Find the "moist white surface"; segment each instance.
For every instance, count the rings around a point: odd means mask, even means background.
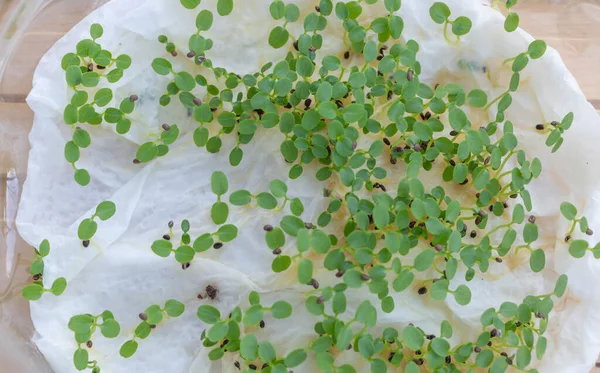
[[[34,247],[47,237],[53,250],[45,260],[45,285],[64,275],[70,283],[62,297],[46,295],[31,304],[31,316],[37,331],[34,341],[57,373],[76,372],[71,359],[77,346],[67,323],[72,315],[111,310],[123,328],[119,338],[96,337],[89,356],[106,372],[165,372],[220,373],[236,371],[231,356],[212,364],[201,346],[200,334],[206,326],[196,318],[196,308],[207,301],[226,313],[239,304],[243,306],[250,289],[263,293],[264,305],[283,298],[294,304],[292,319],[278,321],[266,319],[267,327],[256,332],[258,338],[269,338],[280,356],[314,339],[312,327],[317,320],[305,312],[303,289],[295,284],[294,268],[276,277],[270,269],[273,256],[264,243],[263,224],[276,224],[287,209],[278,214],[254,208],[232,208],[229,221],[239,227],[240,235],[221,249],[205,252],[184,272],[173,258],[163,259],[151,252],[151,243],[166,233],[168,220],[190,219],[193,237],[216,230],[208,214],[215,197],[210,190],[210,174],[218,169],[227,173],[231,191],[243,188],[253,192],[266,191],[271,178],[286,179],[289,167],[279,153],[280,131],[260,129],[252,143],[244,147],[244,161],[237,167],[230,167],[227,157],[232,141],[225,141],[222,152],[214,156],[195,146],[191,136],[196,125],[177,99],[164,109],[157,102],[170,79],[155,74],[150,66],[153,57],[169,57],[156,37],[162,33],[183,47],[194,30],[195,12],[183,9],[176,0],[114,0],[85,18],[47,52],[37,68],[28,102],[35,112],[28,171],[18,215],[18,226],[21,236]],[[550,48],[542,59],[530,61],[506,117],[514,122],[518,139],[530,157],[540,157],[545,168],[540,179],[529,185],[547,259],[546,269],[538,275],[530,271],[527,256],[510,254],[503,265],[492,265],[489,273],[479,274],[468,284],[473,293],[472,303],[462,308],[451,298],[441,302],[418,296],[414,286],[401,294],[392,293],[397,306],[393,314],[378,313],[378,328],[393,326],[400,329],[411,321],[429,333],[439,333],[440,322],[446,318],[456,327],[452,343],[477,339],[482,311],[506,301],[520,302],[525,295],[550,293],[560,272],[569,274],[569,290],[556,306],[547,333],[548,347],[544,361],[533,363],[542,372],[587,373],[600,350],[598,305],[600,288],[590,285],[600,281],[600,265],[589,255],[577,261],[569,256],[562,238],[568,229],[558,210],[561,201],[570,200],[587,216],[592,228],[600,226],[598,183],[600,170],[593,162],[599,158],[600,120],[555,51]],[[473,30],[455,47],[443,39],[442,26],[434,24],[427,13],[432,1],[406,0],[400,11],[405,23],[404,40],[415,39],[421,47],[418,57],[423,67],[422,80],[432,83],[458,82],[468,88],[481,88],[492,98],[505,91],[511,72],[501,62],[525,50],[532,37],[520,30],[511,34],[504,32],[502,15],[475,1],[447,0],[454,15],[466,15],[473,20]],[[78,165],[89,170],[93,181],[84,189],[73,181],[71,166],[63,159],[63,146],[71,138],[71,128],[62,122],[62,112],[73,92],[68,89],[59,63],[64,54],[74,51],[77,41],[87,37],[90,24],[101,23],[106,31],[99,42],[114,55],[128,53],[134,62],[121,81],[110,86],[116,94],[112,105],[131,94],[139,94],[130,134],[118,136],[112,125],[86,126],[92,136],[92,145],[83,151]],[[282,59],[289,49],[272,50],[266,40],[271,28],[281,23],[270,18],[267,0],[236,1],[233,13],[225,19],[216,14],[213,28],[207,34],[216,43],[208,54],[215,65],[240,74],[255,72],[266,62]],[[137,352],[130,360],[119,356],[119,345],[132,337],[139,313],[152,304],[163,305],[168,298],[185,302],[186,310],[182,317],[166,320],[141,343]],[[166,156],[144,165],[131,164],[138,145],[160,132],[161,123],[177,123],[183,133]],[[315,168],[306,168],[301,179],[289,182],[291,196],[300,197],[306,206],[303,220],[314,222],[326,205],[321,195],[324,184],[314,179]],[[116,202],[117,215],[101,224],[91,246],[84,249],[77,237],[77,225],[103,200]],[[559,153],[551,154],[533,124],[558,120],[571,110],[576,118]],[[321,55],[345,53],[340,23],[332,15]],[[220,289],[217,302],[196,299],[209,283]],[[348,315],[364,299],[376,300],[364,291],[349,294]],[[369,372],[367,364],[343,352],[336,359],[354,365],[358,372]],[[400,165],[385,182],[391,189],[402,178],[404,167]],[[334,274],[321,269],[316,275],[322,286],[334,283]],[[197,73],[202,71],[182,58],[170,58],[177,69],[188,68]],[[383,7],[367,5],[361,21],[368,23]],[[464,68],[463,59],[488,68],[490,76]],[[430,186],[439,184],[441,172],[437,167],[425,174]],[[293,371],[316,372],[317,368],[308,361]],[[473,113],[485,124],[496,116],[493,109],[486,115]],[[314,6],[314,1],[295,1],[305,13]],[[200,7],[214,10],[216,0],[205,0]],[[458,286],[464,277],[459,272],[451,286]],[[289,26],[292,34],[299,35],[299,24]],[[295,250],[294,242],[287,242],[284,252]],[[205,94],[198,87],[193,93],[201,97]]]

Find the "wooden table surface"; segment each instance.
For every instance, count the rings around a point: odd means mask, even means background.
[[[89,12],[90,4],[98,5],[106,0],[61,0],[52,2],[45,11],[36,16],[9,59],[9,64],[0,81],[0,207],[4,211],[0,218],[0,260],[3,260],[8,248],[8,235],[11,230],[3,219],[12,220],[13,216],[7,215],[6,208],[11,203],[6,194],[7,172],[14,168],[22,178],[26,169],[28,145],[27,136],[31,126],[33,115],[25,103],[25,98],[31,87],[31,77],[40,58],[53,43]],[[575,77],[589,101],[600,113],[600,73],[598,69],[600,65],[600,0],[522,0],[516,9],[520,15],[522,27],[538,39],[542,39],[559,51],[566,65]],[[17,5],[15,0],[0,0],[0,24],[7,24],[6,19],[24,9],[16,9]],[[10,274],[2,265],[0,269],[0,284],[0,295],[7,285],[6,280]],[[15,26],[10,24],[8,29],[0,30],[5,38]],[[22,373],[3,365],[7,372]],[[25,246],[23,242],[16,241],[16,246]],[[596,368],[591,372],[600,373],[600,368]],[[4,360],[0,352],[0,363]],[[34,0],[40,3],[47,0]],[[60,12],[56,11],[56,7],[60,7]],[[0,332],[0,343],[3,338]]]

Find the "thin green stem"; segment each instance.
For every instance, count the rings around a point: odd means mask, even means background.
[[[503,161],[500,166],[496,172],[495,176],[498,180],[501,177],[501,176],[502,175],[498,176],[503,170],[510,158],[516,153],[515,151],[511,151],[506,157]]]
[[[508,90],[506,91],[494,99],[494,100],[484,107],[484,112],[487,112],[490,107],[497,102],[505,95],[511,92]]]

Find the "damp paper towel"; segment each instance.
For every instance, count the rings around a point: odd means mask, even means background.
[[[70,283],[62,297],[47,295],[31,304],[31,316],[37,331],[34,341],[57,373],[76,372],[71,359],[77,346],[67,324],[71,316],[84,313],[98,314],[109,308],[123,327],[119,338],[95,338],[90,357],[106,372],[178,372],[211,373],[236,371],[231,357],[215,363],[209,361],[199,339],[206,326],[196,318],[196,308],[207,301],[196,298],[209,283],[221,289],[215,305],[225,314],[246,300],[251,289],[263,293],[264,305],[283,298],[294,305],[293,321],[267,320],[268,327],[258,333],[259,338],[268,337],[281,356],[314,338],[314,318],[307,314],[302,303],[304,290],[294,285],[294,268],[276,277],[269,268],[273,257],[264,243],[263,224],[276,224],[286,211],[277,214],[259,209],[233,208],[229,220],[240,228],[240,235],[221,249],[204,252],[184,272],[172,257],[164,260],[150,251],[151,243],[166,233],[168,220],[190,219],[192,237],[215,230],[208,213],[215,198],[210,189],[210,173],[219,169],[229,176],[231,190],[266,191],[271,178],[286,179],[289,167],[279,154],[278,145],[282,140],[278,130],[260,130],[251,144],[244,147],[245,157],[240,167],[230,167],[226,151],[214,156],[195,146],[191,135],[196,126],[177,99],[164,109],[157,103],[169,80],[154,73],[150,66],[153,57],[168,57],[156,36],[166,34],[176,45],[187,46],[187,37],[195,31],[195,12],[184,9],[176,0],[114,0],[86,17],[50,49],[37,68],[28,102],[35,113],[28,172],[18,215],[18,227],[23,239],[34,246],[47,237],[53,250],[46,260],[44,283],[49,286],[55,278],[65,276]],[[520,302],[525,295],[551,293],[558,274],[565,273],[570,277],[569,291],[557,304],[547,334],[549,346],[544,361],[533,363],[541,372],[588,373],[600,349],[600,315],[596,307],[600,299],[600,263],[589,255],[577,261],[569,256],[562,236],[568,229],[558,210],[561,201],[569,200],[588,216],[592,229],[600,226],[598,181],[600,170],[592,161],[600,158],[600,120],[555,50],[549,49],[543,58],[529,62],[506,118],[514,122],[518,139],[529,155],[541,158],[545,170],[530,188],[547,258],[546,270],[534,275],[528,267],[528,255],[509,256],[503,265],[492,265],[489,273],[477,275],[469,284],[473,293],[472,304],[459,307],[452,298],[440,303],[417,295],[415,287],[394,296],[396,308],[391,314],[379,313],[378,328],[401,328],[412,321],[429,333],[438,333],[440,322],[446,318],[456,327],[452,343],[477,339],[482,311],[506,301]],[[434,24],[427,13],[432,1],[404,0],[400,13],[405,22],[403,37],[420,43],[418,57],[422,65],[422,79],[431,84],[457,82],[469,89],[480,88],[493,98],[506,90],[511,72],[501,62],[525,50],[533,38],[522,30],[508,34],[503,29],[503,17],[491,8],[473,0],[448,0],[453,16],[464,15],[473,20],[473,30],[456,46],[444,41],[441,25]],[[134,62],[121,81],[110,86],[116,94],[112,106],[131,94],[139,94],[130,134],[118,136],[112,125],[87,126],[94,143],[82,152],[78,166],[89,170],[93,182],[83,189],[73,181],[73,170],[63,157],[63,146],[71,138],[71,129],[62,122],[62,113],[72,94],[65,84],[60,59],[88,34],[91,23],[103,24],[105,32],[99,42],[114,55],[128,53]],[[208,35],[215,43],[209,54],[215,65],[240,74],[254,73],[266,62],[283,59],[288,49],[272,50],[266,41],[271,28],[280,23],[269,16],[267,0],[236,1],[233,13],[225,19],[215,13],[216,0],[205,0],[200,6],[214,11],[215,23]],[[140,312],[153,303],[163,305],[170,298],[186,303],[184,315],[161,323],[130,360],[119,356],[119,346],[132,336]],[[181,136],[166,156],[144,165],[132,164],[138,145],[159,134],[161,123],[179,124]],[[306,206],[303,219],[314,222],[326,205],[321,184],[313,176],[316,169],[308,168],[300,179],[290,183],[289,195],[301,198]],[[115,217],[100,224],[92,246],[84,249],[77,237],[78,222],[92,214],[97,203],[110,199],[118,205]],[[576,118],[559,153],[551,154],[533,124],[558,120],[571,110]],[[344,54],[340,21],[331,18],[322,54]],[[361,19],[366,25],[385,10],[379,5],[366,7]],[[351,315],[360,301],[372,296],[365,292],[349,294],[348,310]],[[369,371],[367,364],[341,353],[338,361],[353,364],[359,373]],[[491,109],[488,117],[474,112],[473,125],[484,125],[497,114]],[[398,165],[397,173],[384,182],[393,189],[406,168]],[[322,271],[316,275],[323,287],[334,282],[332,274]],[[182,58],[172,59],[176,69],[197,69]],[[314,1],[296,0],[304,14],[313,9]],[[424,174],[432,183],[441,178],[440,168]],[[319,369],[308,361],[295,372],[315,372]],[[292,35],[299,35],[301,25],[290,25]],[[294,250],[294,242],[288,242],[283,252]],[[202,98],[205,92],[199,86],[193,93]],[[464,277],[458,274],[452,285],[458,286]],[[226,140],[222,149],[232,149],[231,140]],[[489,69],[489,77],[481,71],[482,65]]]

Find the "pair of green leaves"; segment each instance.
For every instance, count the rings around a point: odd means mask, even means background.
[[[32,263],[30,267],[30,274],[33,275],[39,275],[37,274],[43,275],[44,269],[44,265],[43,258],[49,255],[50,251],[50,245],[48,240],[44,239],[40,244],[36,250],[35,248],[36,259]]]
[[[471,29],[472,25],[472,21],[468,18],[464,16],[459,16],[453,21],[449,19],[451,12],[449,8],[445,3],[439,2],[435,2],[430,8],[429,12],[431,17],[434,22],[440,24],[444,24],[448,23],[452,25],[452,32],[457,36],[461,36],[467,34]]]
[[[150,141],[143,144],[137,150],[135,159],[141,163],[149,162],[158,157],[165,156],[169,151],[169,145],[173,144],[178,139],[180,132],[179,127],[175,124],[171,125],[163,124],[161,130],[160,139],[154,141]]]
[[[170,317],[179,317],[185,310],[185,305],[177,300],[171,299],[166,302],[163,308],[157,305],[150,305],[144,312],[146,320],[142,321],[134,331],[134,338],[125,342],[120,349],[120,355],[125,358],[129,358],[135,354],[139,346],[136,339],[144,339],[148,337],[152,329],[151,326],[156,325],[163,321],[165,314]]]
[[[216,194],[219,200],[211,206],[211,217],[214,223],[218,225],[224,224],[226,222],[229,215],[229,207],[226,203],[221,201],[221,196],[228,192],[229,186],[227,178],[225,174],[221,171],[217,171],[212,174],[211,179],[211,188],[214,194]]]
[[[97,230],[98,223],[94,220],[97,216],[100,220],[105,221],[113,217],[116,212],[116,205],[111,201],[104,201],[97,206],[94,214],[91,218],[87,218],[81,221],[78,228],[78,235],[79,239],[83,241],[87,241],[91,239],[95,234]]]
[[[67,286],[67,282],[64,277],[60,277],[55,280],[52,285],[50,289],[46,289],[40,284],[36,283],[25,286],[22,290],[22,295],[26,300],[34,301],[40,299],[45,292],[50,292],[56,296],[60,296],[65,290]]]

